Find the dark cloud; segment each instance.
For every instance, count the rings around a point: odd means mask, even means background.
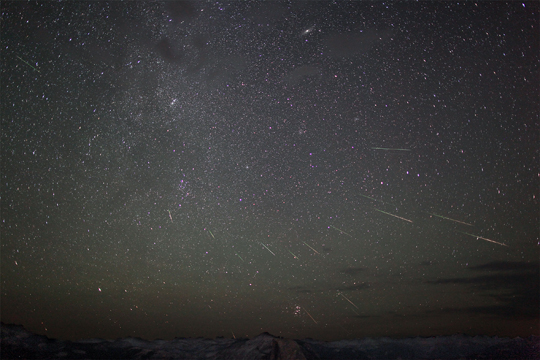
[[[296,68],[292,70],[285,75],[283,79],[286,82],[290,85],[295,85],[302,81],[304,78],[308,78],[315,79],[321,78],[321,70],[316,66],[309,65],[305,65]]]
[[[519,307],[506,305],[495,305],[491,306],[477,306],[461,308],[446,308],[439,312],[446,313],[457,313],[473,315],[492,315],[500,317],[517,317],[534,318],[539,316],[538,311],[533,311],[533,308],[524,309]]]
[[[208,72],[207,82],[215,86],[220,86],[227,82],[232,82],[236,79],[246,70],[247,66],[247,62],[245,58],[238,54],[234,54],[215,61],[213,65]]]
[[[496,316],[511,317],[526,317],[539,318],[540,312],[538,305],[540,302],[540,286],[539,282],[540,274],[540,270],[538,266],[538,262],[513,262],[497,261],[473,267],[469,270],[476,272],[486,270],[498,271],[498,274],[492,274],[469,277],[438,279],[440,280],[425,282],[433,285],[448,284],[461,284],[472,287],[472,291],[476,293],[480,292],[484,296],[495,300],[499,305],[489,305],[476,307],[454,308],[448,308],[444,311],[457,312],[461,312],[481,314],[491,314]]]
[[[156,46],[156,49],[159,54],[164,60],[172,62],[176,62],[182,59],[183,55],[177,50],[173,48],[173,46],[170,41],[166,38],[164,38],[159,41]]]
[[[330,56],[335,57],[348,57],[361,55],[369,51],[374,44],[389,39],[392,34],[391,30],[378,31],[374,30],[365,30],[367,31],[362,31],[334,34],[326,38],[324,42],[328,50]]]
[[[292,286],[294,287],[289,287],[288,290],[294,291],[298,293],[302,293],[307,294],[314,292],[313,291],[303,286]]]
[[[256,4],[256,6],[251,6],[246,9],[246,19],[251,21],[255,25],[269,25],[275,26],[281,23],[286,22],[287,17],[290,12],[288,4],[280,2],[261,2]],[[265,29],[262,26],[261,29]]]
[[[538,271],[540,266],[539,262],[528,262],[506,261],[496,261],[485,264],[471,267],[471,270],[477,270],[481,271],[482,270],[500,271],[523,270],[534,270]]]
[[[369,287],[369,284],[365,283],[360,283],[362,284],[356,284],[337,288],[338,291],[350,291],[361,290],[365,289]]]
[[[323,245],[322,248],[323,251],[328,253],[334,250],[332,249],[334,248],[327,246]]]
[[[357,319],[365,319],[376,318],[380,318],[383,316],[379,316],[363,315],[353,315],[355,316],[350,316]]]
[[[179,22],[191,20],[197,16],[197,10],[191,2],[187,1],[169,1],[165,4],[169,15],[174,21]]]
[[[353,276],[357,275],[367,270],[366,268],[360,267],[350,267],[339,271],[342,273]]]

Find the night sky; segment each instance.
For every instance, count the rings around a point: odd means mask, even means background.
[[[330,340],[372,336],[430,336],[455,334],[513,336],[539,335],[539,210],[538,206],[539,2],[141,2],[2,2],[1,42],[1,318],[4,323],[22,324],[30,331],[61,339],[139,337],[146,339],[184,337],[253,337],[265,331],[277,336]]]

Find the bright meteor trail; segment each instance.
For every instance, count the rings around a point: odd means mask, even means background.
[[[316,253],[319,254],[319,252],[314,249],[314,248],[307,244],[308,243],[303,242],[303,243]]]
[[[353,237],[353,236],[342,230],[332,225],[329,226],[351,237]]]
[[[340,292],[337,293],[342,296],[344,298],[355,307],[358,309],[359,309],[358,306],[357,306],[350,300],[344,295]]]
[[[259,242],[262,246],[266,248],[271,254],[275,256],[275,253],[274,253],[265,245],[263,243]]]
[[[460,233],[474,237],[477,237],[475,238],[480,239],[497,244],[508,247],[509,246],[503,243],[497,242],[493,240],[489,239],[476,235],[464,232],[460,232]]]
[[[375,210],[380,212],[397,218],[408,222],[413,223],[413,221],[396,215],[390,213],[377,209],[375,209]]]
[[[17,58],[18,58],[26,64],[32,68],[39,73],[41,72],[37,69],[37,68],[33,66],[29,63],[20,57],[18,55]]]
[[[313,323],[318,324],[317,322],[305,308],[302,309],[307,313],[307,315],[315,322]]]
[[[359,195],[363,197],[374,201],[378,201],[381,202],[381,201],[371,197],[365,195],[359,194]]]
[[[377,147],[373,147],[370,149],[377,150],[394,151],[411,151],[411,149],[394,148],[387,148]]]
[[[453,221],[462,224],[470,226],[474,226],[473,225],[468,223],[457,220],[450,218],[435,214],[433,213],[431,213],[429,214],[443,219]]]

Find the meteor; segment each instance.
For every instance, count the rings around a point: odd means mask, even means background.
[[[359,194],[361,196],[368,199],[375,201],[380,201],[376,199],[365,195]]]
[[[287,248],[287,252],[288,250],[290,254],[296,259],[298,259],[298,257],[293,253],[289,250]]]
[[[32,68],[39,73],[40,73],[40,71],[29,63],[17,55],[17,59],[18,58],[26,64]]]
[[[312,247],[305,242],[302,242],[316,253],[319,254],[319,252],[318,252]]]
[[[480,239],[497,244],[508,247],[508,245],[486,238],[476,235],[464,232],[458,231],[461,233],[469,236],[476,237],[478,239]]]
[[[393,151],[411,151],[411,149],[395,148],[387,148],[377,147],[373,147],[370,149],[376,150]]]
[[[380,212],[397,218],[408,222],[413,223],[413,221],[396,215],[390,213],[377,209],[375,209],[375,210]]]
[[[353,236],[342,230],[332,225],[329,226],[351,237],[353,237]]]
[[[303,310],[307,313],[309,317],[313,320],[315,324],[319,324],[317,322],[305,308]]]
[[[471,226],[473,226],[474,225],[464,222],[454,219],[447,217],[441,216],[433,213],[429,213],[429,214],[443,219],[452,221],[466,225]]]
[[[355,307],[358,309],[359,309],[355,304],[340,292],[337,293],[342,296],[344,298]]]
[[[268,250],[271,254],[275,256],[275,252],[274,254],[267,246],[260,242],[259,242],[262,246]]]

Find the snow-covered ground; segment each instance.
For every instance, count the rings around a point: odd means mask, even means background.
[[[241,360],[260,359],[408,359],[540,359],[540,338],[536,336],[525,338],[504,338],[481,336],[474,337],[459,335],[441,337],[397,339],[383,338],[371,338],[325,342],[311,339],[297,340],[279,338],[267,333],[263,333],[251,339],[205,339],[199,338],[193,339],[179,338],[168,341],[162,340],[148,341],[137,338],[127,338],[114,340],[90,339],[75,342],[55,340],[26,331],[22,326],[8,325],[1,323],[1,359],[8,359],[237,359]]]

